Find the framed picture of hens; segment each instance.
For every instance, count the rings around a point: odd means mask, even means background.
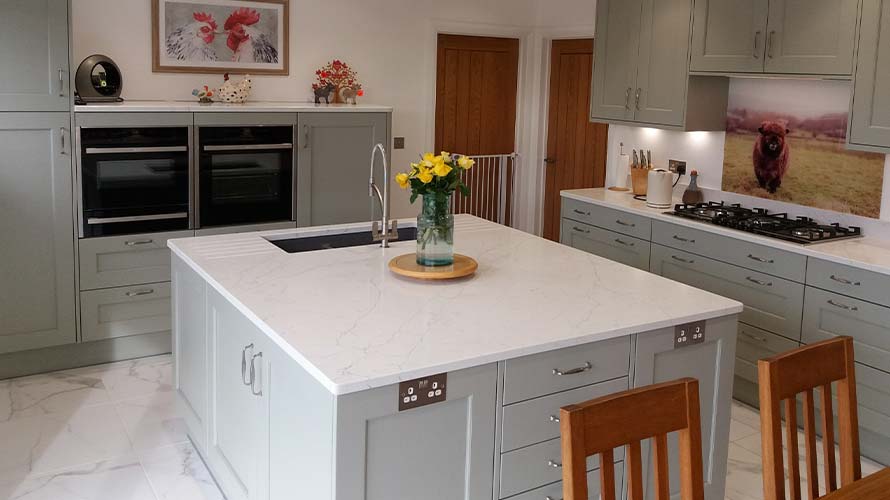
[[[235,0],[152,0],[153,72],[223,73],[227,72],[288,75],[289,9],[288,0],[265,0],[257,1]]]

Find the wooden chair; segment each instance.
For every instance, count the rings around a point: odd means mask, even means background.
[[[785,477],[783,459],[781,409],[784,403],[786,419],[787,453],[791,500],[801,500],[798,440],[797,395],[803,392],[803,410],[808,494],[810,499],[819,498],[819,486],[816,441],[814,389],[820,388],[826,493],[837,489],[834,445],[835,441],[831,384],[837,381],[838,417],[838,432],[840,440],[840,477],[842,487],[861,478],[853,338],[839,337],[804,347],[758,362],[760,393],[764,495],[765,500],[785,500]]]
[[[591,455],[600,454],[601,492],[602,500],[615,500],[614,447],[627,446],[625,460],[628,477],[628,500],[643,500],[641,441],[651,437],[654,453],[654,466],[655,500],[666,500],[670,499],[667,434],[678,430],[679,438],[682,500],[700,500],[704,499],[698,381],[690,377],[672,382],[649,386],[604,397],[577,405],[561,408],[561,423],[564,500],[588,500],[586,458]]]

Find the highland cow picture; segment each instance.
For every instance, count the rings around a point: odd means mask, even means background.
[[[152,0],[153,10],[153,71],[158,72],[174,72],[280,74],[288,75],[288,0],[269,0],[255,1],[233,0]]]
[[[732,78],[730,85],[722,189],[726,191],[874,218],[880,217],[885,155],[847,150],[845,146],[851,87],[849,82],[805,80],[751,79]]]

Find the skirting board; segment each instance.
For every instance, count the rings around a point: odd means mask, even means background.
[[[87,366],[125,360],[170,353],[171,349],[171,332],[166,332],[155,333],[58,346],[0,355],[0,380],[9,378]]]

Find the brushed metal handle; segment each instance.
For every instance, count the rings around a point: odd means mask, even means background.
[[[590,212],[586,212],[578,209],[574,209],[573,212],[580,215],[590,216],[591,214]]]
[[[256,382],[257,380],[256,375],[255,362],[258,357],[261,361],[264,353],[260,352],[252,356],[250,363],[250,385],[251,393],[256,396],[263,396],[262,385],[260,382],[259,386],[259,390],[256,389]]]
[[[294,147],[292,143],[276,143],[274,144],[259,144],[237,145],[207,145],[202,148],[206,152],[253,151],[278,150],[290,150]]]
[[[642,90],[642,89],[638,87],[636,91],[635,98],[635,107],[638,112],[640,109],[640,101]]]
[[[188,150],[188,146],[154,146],[152,147],[92,147],[84,149],[86,154],[129,154],[158,153],[187,152]]]
[[[631,86],[626,89],[625,96],[625,108],[626,110],[630,110],[630,97],[632,90]]]
[[[590,230],[586,230],[578,227],[577,226],[573,226],[573,230],[580,233],[586,234],[590,234]]]
[[[776,263],[775,262],[774,260],[760,257],[750,254],[748,254],[748,258],[755,261],[763,263],[772,264]]]
[[[252,350],[255,344],[251,343],[243,348],[241,356],[241,375],[242,383],[246,386],[251,384],[251,380],[245,380],[245,376],[247,372],[247,363],[246,354],[248,350]]]
[[[132,247],[146,245],[154,243],[154,239],[144,239],[142,240],[138,240],[126,241],[124,244],[127,246]]]
[[[616,238],[614,241],[619,244],[629,247],[634,247],[635,245],[635,243],[625,241],[620,238]]]
[[[754,340],[763,343],[767,343],[768,339],[764,337],[761,337],[750,334],[745,332],[741,332],[741,335],[752,340]]]
[[[772,30],[769,34],[767,42],[767,54],[770,59],[774,58],[773,48],[774,44],[774,37],[776,33],[776,31]]]
[[[67,129],[64,127],[60,127],[59,132],[60,130],[60,141],[61,145],[60,154],[65,155],[67,154],[66,150],[67,148],[66,143]]]
[[[93,218],[91,217],[87,219],[87,224],[90,225],[134,222],[153,221],[162,220],[181,219],[188,218],[188,212],[176,212],[178,213],[135,216],[109,217],[107,218]]]
[[[589,362],[585,362],[584,366],[578,367],[563,371],[564,370],[554,369],[552,370],[552,374],[556,376],[562,376],[573,375],[583,373],[588,371],[592,369],[593,365]]]
[[[848,306],[848,305],[837,302],[831,299],[830,298],[827,302],[828,304],[838,308],[850,311],[859,311],[858,307],[854,306]]]
[[[130,298],[141,296],[150,295],[155,293],[155,289],[144,289],[140,290],[132,291],[124,293],[126,294],[124,295]]]
[[[304,143],[303,148],[305,149],[309,149],[310,145],[310,134],[309,127],[308,125],[304,125],[303,130],[304,128]]]
[[[554,415],[550,415],[549,417],[549,421],[555,423],[560,423],[560,418]]]
[[[696,262],[693,260],[689,259],[684,259],[675,255],[673,255],[670,257],[674,260],[687,264],[693,264]]]
[[[554,498],[550,496],[546,496],[544,500],[557,500],[555,499]],[[565,500],[562,498],[558,499],[561,500]]]
[[[755,59],[759,59],[760,55],[758,50],[759,44],[759,40],[762,34],[762,30],[758,30],[755,32],[754,41],[753,52],[753,56]]]
[[[623,221],[619,219],[618,219],[614,222],[617,224],[626,227],[632,227],[630,228],[636,227],[636,224],[634,223],[628,223]]]
[[[693,239],[689,239],[682,237],[678,235],[674,235],[672,239],[685,243],[695,244],[697,240]]]
[[[554,468],[558,468],[556,469],[562,468],[562,464],[558,462],[556,462],[552,460],[548,460],[547,463],[548,466]]]
[[[58,68],[59,86],[59,97],[65,97],[64,71],[62,67]]]
[[[861,282],[856,282],[849,280],[845,278],[839,277],[835,275],[831,275],[830,278],[832,280],[845,285],[857,286],[861,286]]]
[[[768,287],[772,287],[774,283],[770,282],[767,282],[756,279],[752,277],[749,276],[745,278],[745,279],[750,282],[758,285]]]

